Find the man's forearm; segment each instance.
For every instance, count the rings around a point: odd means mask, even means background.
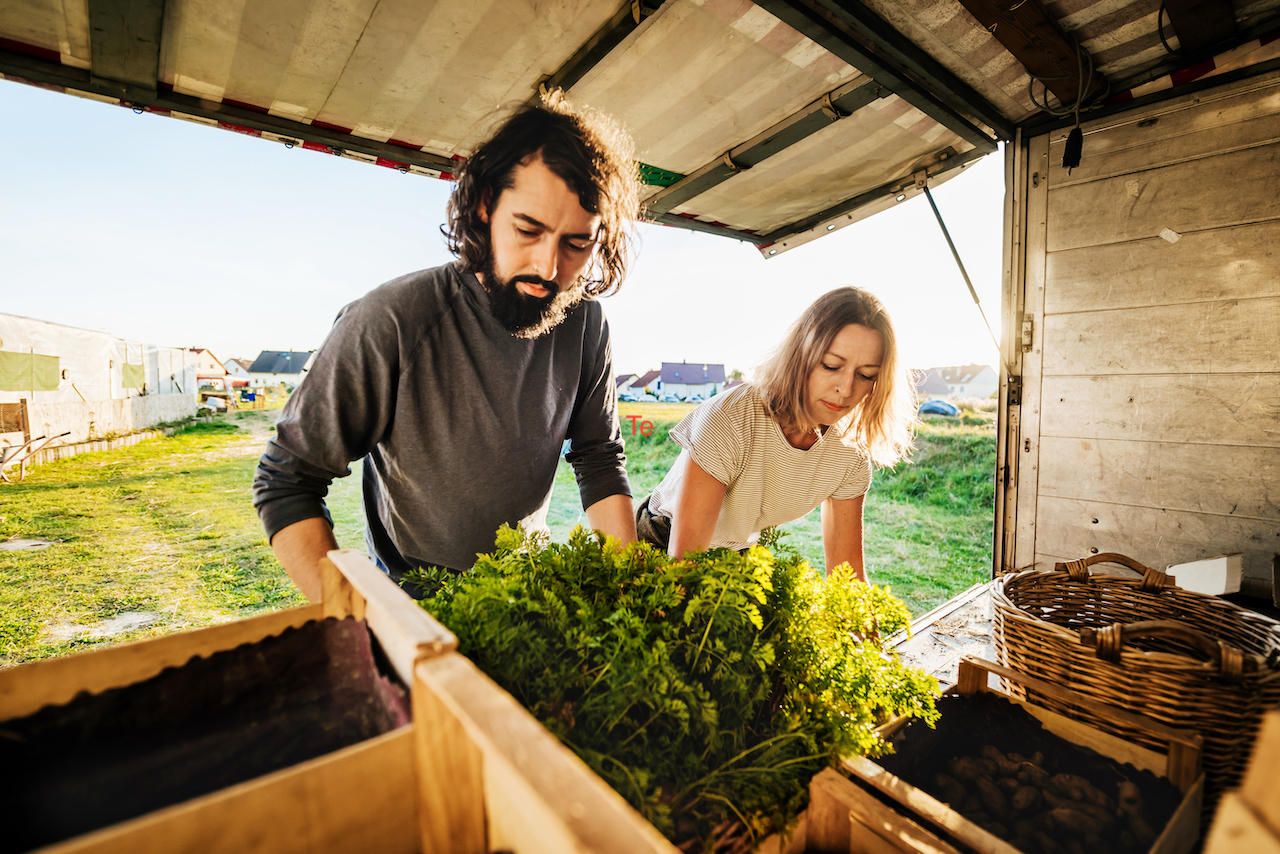
[[[618,539],[621,545],[626,545],[637,540],[634,512],[631,496],[623,494],[616,494],[600,500],[588,507],[585,512],[590,526]]]
[[[316,517],[302,520],[279,530],[272,539],[271,545],[277,558],[302,593],[312,602],[320,602],[322,597],[322,577],[319,560],[330,551],[338,548],[332,529],[325,518]]]

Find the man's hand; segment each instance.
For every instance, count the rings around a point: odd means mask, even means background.
[[[302,593],[314,604],[322,600],[322,576],[319,561],[330,551],[339,548],[332,530],[325,518],[315,517],[294,523],[277,532],[270,543],[277,558]],[[634,523],[631,534],[634,539]]]
[[[620,545],[624,546],[637,540],[634,511],[630,495],[618,494],[600,500],[585,510],[589,525],[619,540]]]

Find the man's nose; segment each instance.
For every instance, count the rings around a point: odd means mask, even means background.
[[[557,270],[558,250],[557,241],[549,237],[544,237],[536,246],[533,251],[533,269],[535,274],[545,280],[550,281],[555,279]]]

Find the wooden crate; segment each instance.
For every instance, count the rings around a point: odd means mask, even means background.
[[[1240,788],[1226,793],[1219,804],[1206,840],[1205,854],[1234,854],[1239,851],[1254,854],[1280,854],[1280,711],[1273,710],[1266,713]]]
[[[864,757],[852,757],[841,762],[847,777],[829,768],[815,777],[811,786],[811,801],[805,815],[805,851],[846,854],[960,854],[971,850],[986,854],[1020,854],[1018,849],[970,821],[940,801]],[[1148,854],[1184,854],[1193,848],[1199,836],[1199,821],[1204,779],[1200,769],[1201,737],[1188,731],[1172,729],[1132,714],[1125,717],[1128,723],[1148,730],[1168,746],[1164,751],[1149,750],[1057,714],[1008,696],[988,685],[991,673],[1046,693],[1069,695],[1067,690],[1040,682],[989,662],[968,658],[961,662],[959,681],[953,692],[966,696],[988,692],[1033,714],[1049,732],[1072,743],[1168,779],[1183,796],[1179,806]],[[1071,700],[1085,705],[1093,701],[1073,696]]]
[[[269,852],[273,854],[376,851],[391,854],[509,850],[516,852],[675,852],[674,847],[519,705],[456,652],[456,639],[357,551],[338,550],[324,559],[323,602],[218,626],[0,670],[0,721],[28,715],[48,705],[66,703],[83,690],[93,693],[138,683],[192,659],[260,640],[320,618],[349,616],[366,620],[395,671],[411,689],[415,723],[318,758],[38,850],[44,854],[147,854],[151,852]]]

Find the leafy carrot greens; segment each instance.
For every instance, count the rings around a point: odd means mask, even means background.
[[[755,837],[784,826],[806,804],[809,778],[843,754],[880,754],[886,745],[873,730],[887,718],[902,715],[936,720],[937,680],[905,665],[886,649],[883,640],[911,622],[908,609],[885,588],[864,584],[838,569],[826,580],[773,536],[744,553],[720,548],[678,561],[640,542],[619,550],[616,541],[580,528],[562,545],[503,526],[493,554],[482,556],[470,573],[422,572],[416,581],[437,592],[421,604],[458,636],[460,650],[512,695],[671,839],[708,839],[723,821],[737,817]]]

